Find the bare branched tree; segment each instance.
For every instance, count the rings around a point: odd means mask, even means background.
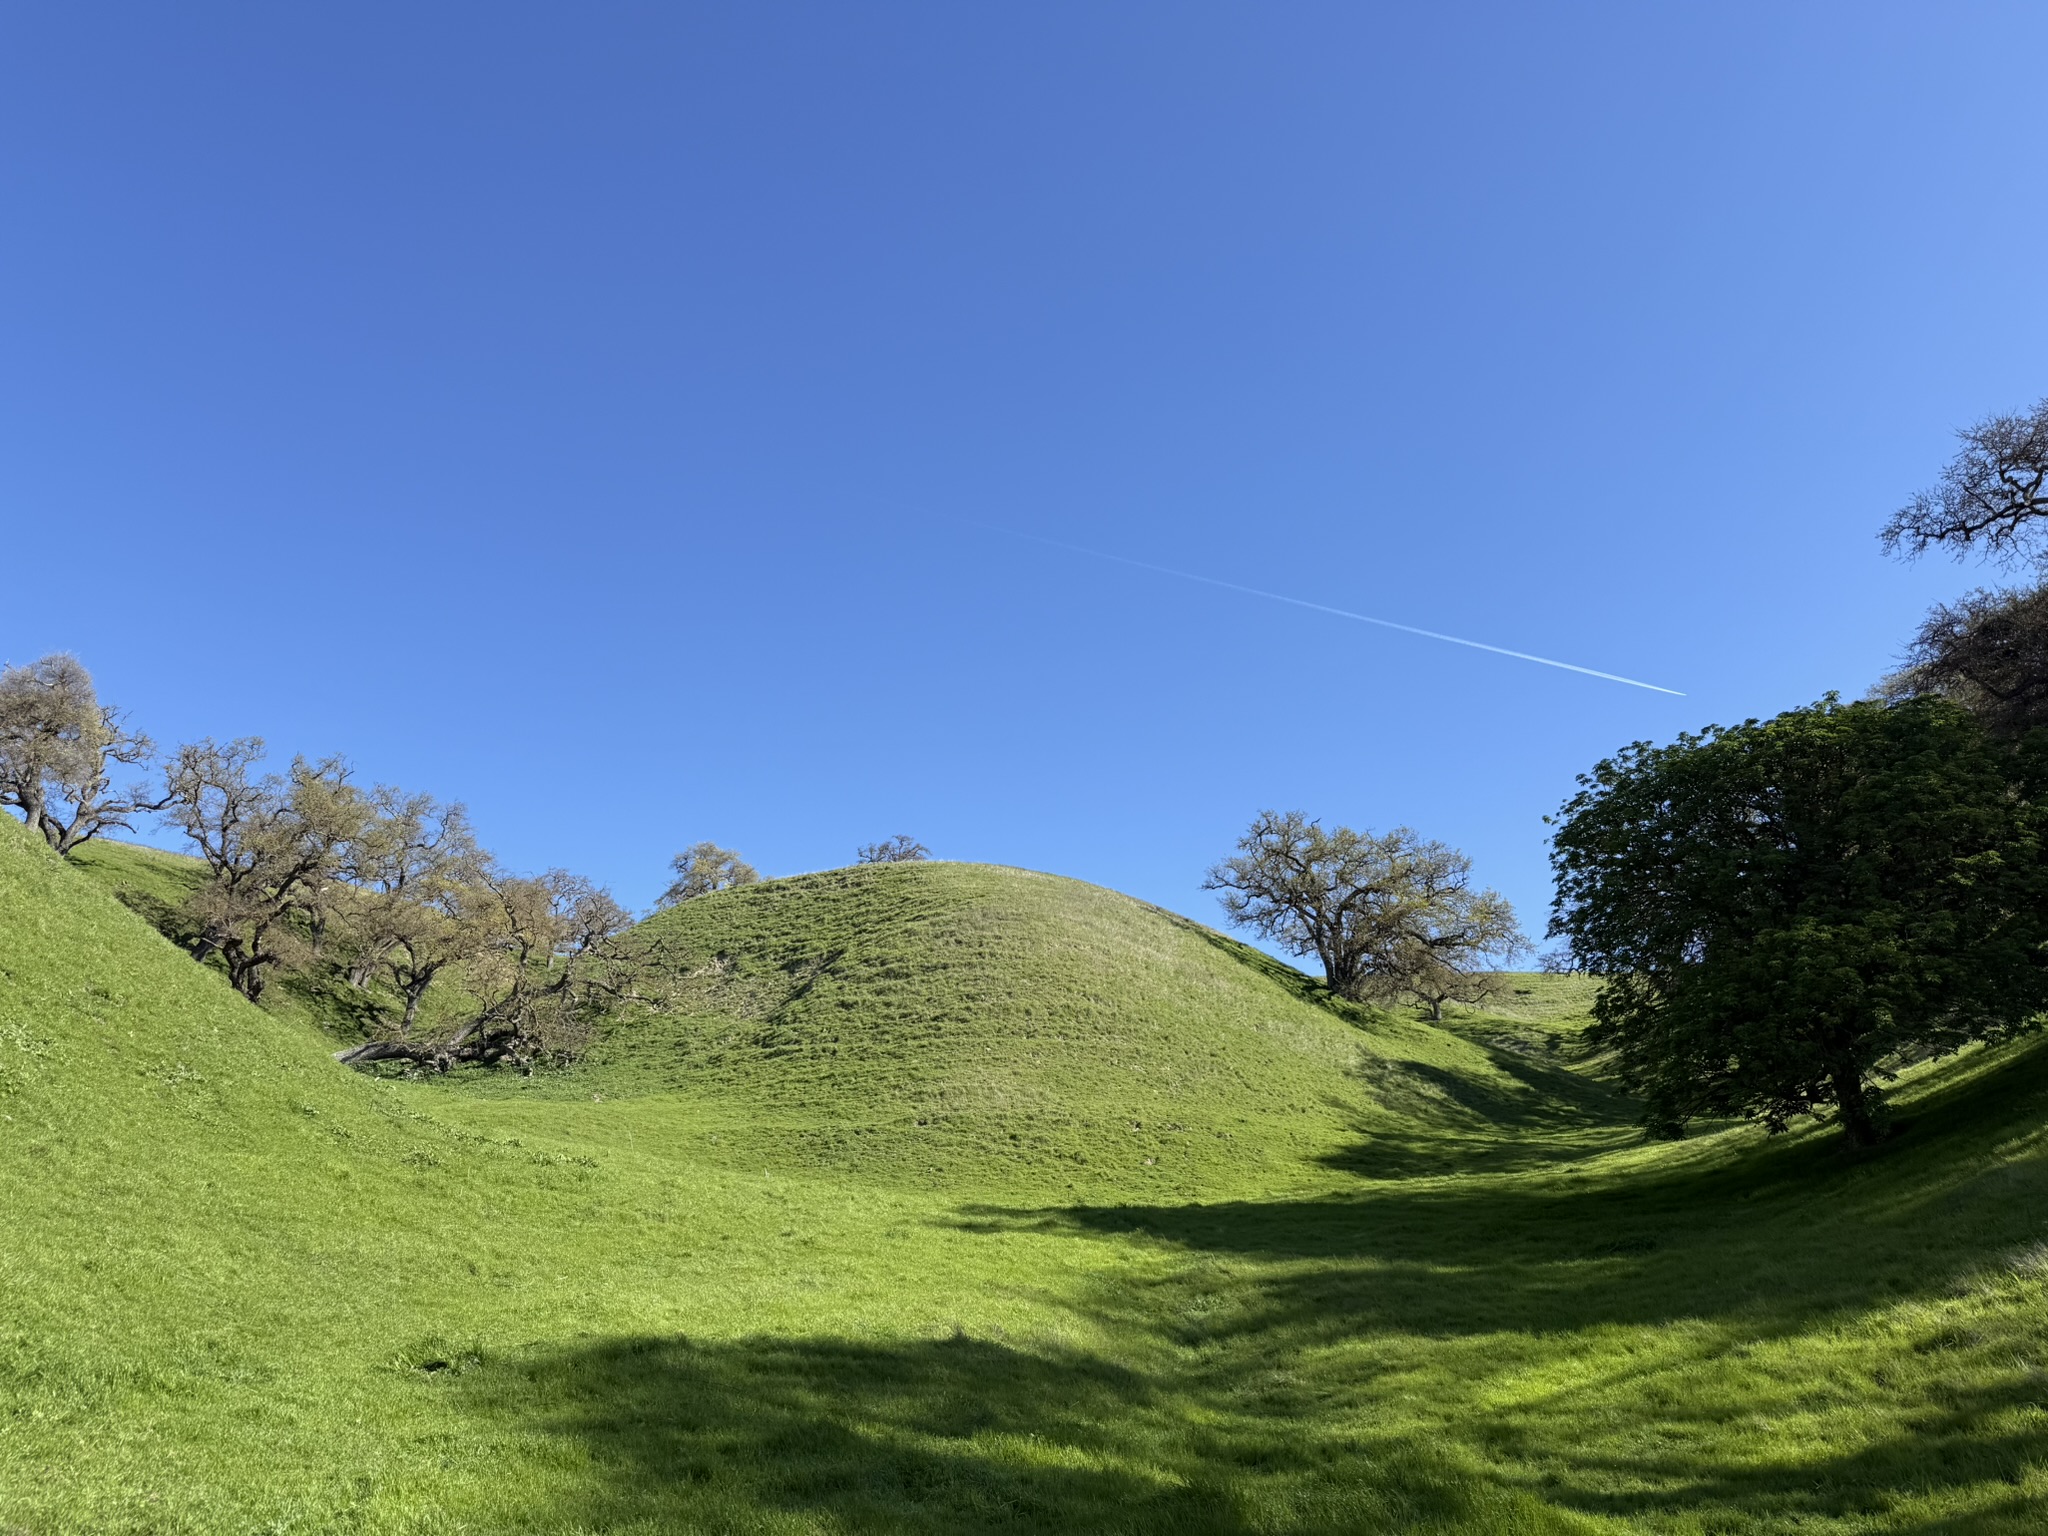
[[[218,954],[233,985],[252,1001],[260,998],[272,968],[303,963],[309,945],[300,930],[332,897],[346,867],[349,851],[372,816],[368,799],[350,783],[347,765],[337,757],[315,762],[295,758],[287,775],[256,775],[265,749],[260,738],[244,738],[222,746],[210,740],[181,747],[166,772],[166,813],[195,845],[212,878],[187,901],[182,913],[191,926],[191,946],[201,959]]]
[[[348,888],[341,915],[348,951],[347,982],[358,989],[366,988],[395,952],[414,939],[427,939],[445,927],[449,909],[463,906],[459,891],[481,880],[487,864],[462,806],[380,785],[369,795],[371,815],[349,849],[343,876]]]
[[[1427,1008],[1433,1020],[1441,1021],[1445,1003],[1480,1004],[1504,990],[1503,969],[1530,949],[1509,902],[1496,891],[1472,887],[1470,857],[1439,842],[1416,841],[1401,862],[1401,896],[1386,918],[1391,940],[1377,967],[1371,990],[1388,997],[1408,998]]]
[[[1891,700],[1920,695],[1944,696],[1968,708],[1993,735],[2015,739],[2037,726],[2048,725],[2048,587],[2029,590],[1977,590],[1932,610],[1908,648],[1905,666],[1879,684],[1878,695]]]
[[[659,905],[663,906],[760,881],[758,871],[733,851],[705,840],[679,853],[670,862],[676,878],[659,898]]]
[[[1958,434],[1962,445],[1934,487],[1917,495],[1889,521],[1880,535],[1886,551],[1912,558],[1937,547],[1960,557],[1973,552],[2006,566],[2029,562],[2048,568],[2048,398],[2026,414],[1993,415]],[[1964,704],[1994,734],[2013,739],[2048,721],[2048,587],[1976,591],[1932,610],[1907,649],[1904,666],[1877,686],[1878,697],[1893,700],[1929,694]]]
[[[930,851],[925,845],[906,834],[898,834],[888,839],[859,847],[856,858],[860,864],[870,864],[925,861],[930,858]]]
[[[144,767],[154,759],[154,746],[146,735],[126,729],[120,712],[99,702],[88,670],[72,656],[54,653],[29,665],[0,669],[0,805],[10,806],[61,855],[112,829],[131,829],[134,815],[163,809],[140,782],[121,791],[112,787],[119,767]]]
[[[1248,927],[1294,955],[1316,955],[1332,990],[1343,997],[1361,996],[1388,944],[1387,916],[1400,897],[1397,861],[1402,845],[1414,835],[1402,829],[1384,838],[1342,827],[1329,832],[1300,812],[1261,812],[1238,845],[1239,853],[1209,869],[1203,888],[1217,892],[1231,922]]]
[[[2025,414],[1993,415],[1958,433],[1963,448],[1950,462],[1935,486],[1916,495],[1887,522],[1880,536],[1886,552],[1914,557],[1936,547],[1958,556],[1978,551],[2003,564],[2040,559],[2048,550],[2042,519],[2048,516],[2048,398]]]
[[[1239,843],[1239,853],[1210,869],[1204,887],[1218,892],[1229,917],[1297,955],[1316,955],[1332,991],[1347,998],[1411,996],[1440,1012],[1443,1002],[1486,995],[1492,970],[1525,948],[1509,904],[1494,891],[1473,891],[1468,857],[1403,827],[1381,836],[1344,827],[1328,831],[1301,813],[1262,812]]]

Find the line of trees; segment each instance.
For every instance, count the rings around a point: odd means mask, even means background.
[[[1777,717],[1630,747],[1594,767],[1554,820],[1552,934],[1571,966],[1604,979],[1590,1036],[1644,1101],[1646,1125],[1672,1135],[1703,1115],[1748,1115],[1779,1131],[1797,1117],[1831,1112],[1850,1141],[1869,1145],[1886,1133],[1884,1085],[1906,1062],[2032,1029],[2048,1005],[2048,403],[1970,426],[1937,483],[1902,506],[1880,532],[1887,551],[1911,559],[1938,550],[2031,571],[2025,583],[1977,589],[1934,609],[1872,698],[1846,705],[1833,697]],[[185,832],[209,876],[170,919],[172,934],[254,1000],[275,974],[327,964],[355,991],[389,996],[392,1027],[346,1059],[491,1062],[570,1054],[600,1011],[642,993],[647,946],[626,941],[632,917],[602,889],[563,873],[512,877],[480,848],[461,806],[354,782],[342,759],[294,760],[287,772],[263,774],[260,739],[181,746],[151,784],[154,745],[103,703],[73,657],[0,670],[0,799],[62,854],[156,814]],[[1507,901],[1474,882],[1468,857],[1403,827],[1382,835],[1266,811],[1205,879],[1231,918],[1297,956],[1314,956],[1338,996],[1443,1007],[1485,1001],[1527,946]],[[676,855],[663,906],[756,882],[758,871],[732,851],[707,841]],[[929,850],[904,834],[859,849],[863,864],[922,860]],[[422,1028],[436,987],[463,999],[453,1025]]]
[[[187,898],[157,917],[164,932],[254,1002],[282,975],[338,985],[370,1022],[371,1039],[338,1055],[348,1063],[404,1061],[443,1070],[458,1065],[532,1064],[575,1056],[603,1014],[628,1002],[659,1003],[668,971],[661,933],[634,933],[634,916],[604,888],[561,869],[530,877],[507,871],[479,842],[464,805],[383,785],[360,785],[344,758],[295,758],[282,771],[268,772],[262,738],[189,743],[166,755],[98,697],[91,675],[75,657],[56,655],[0,670],[0,800],[61,855],[153,816],[182,834],[206,872]],[[755,883],[759,871],[732,849],[702,841],[675,855],[659,907]],[[861,862],[912,862],[930,856],[918,840],[900,835],[861,848]]]
[[[600,1014],[629,1000],[654,1001],[659,941],[628,941],[634,917],[603,888],[560,869],[529,877],[509,872],[479,844],[464,806],[386,786],[359,786],[343,758],[295,758],[283,772],[265,772],[266,744],[258,737],[184,744],[165,757],[98,697],[88,671],[74,657],[59,655],[0,671],[0,799],[62,855],[153,814],[183,834],[206,873],[187,898],[160,916],[163,931],[199,960],[216,964],[239,993],[257,1002],[280,975],[317,976],[346,987],[372,1021],[373,1039],[339,1054],[345,1062],[401,1060],[445,1070],[457,1064],[532,1064],[577,1053]],[[116,786],[124,769],[139,774],[134,783]]]

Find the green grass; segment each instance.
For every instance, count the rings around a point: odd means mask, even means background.
[[[6,825],[0,843],[0,1529],[33,1532],[1313,1531],[2034,1532],[2048,1520],[2048,1052],[1976,1052],[1904,1084],[1897,1141],[1859,1158],[1818,1127],[1773,1140],[1735,1127],[1679,1144],[1646,1144],[1576,1047],[1584,984],[1542,977],[1500,1011],[1431,1025],[1329,1005],[1296,973],[1177,918],[1077,883],[965,865],[837,872],[704,899],[660,919],[696,975],[687,1012],[618,1021],[584,1065],[557,1077],[382,1081],[337,1069],[311,1003],[252,1009],[109,897],[127,850],[69,869]]]

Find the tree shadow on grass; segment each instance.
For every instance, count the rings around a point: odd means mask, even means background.
[[[540,1503],[516,1511],[519,1531],[1145,1532],[1584,1531],[1586,1519],[1763,1533],[1806,1520],[1839,1531],[1879,1523],[1932,1536],[2035,1529],[2024,1480],[2047,1457],[2039,1380],[2014,1362],[2038,1344],[2030,1318],[1999,1312],[1985,1336],[1951,1335],[1938,1307],[1921,1308],[1876,1355],[1829,1356],[1824,1341],[1882,1303],[1941,1293],[2037,1236],[2048,1160],[2011,1144],[2042,1117],[2048,1053],[2035,1052],[1921,1098],[1907,1137],[1874,1157],[1848,1154],[1823,1135],[1740,1150],[1701,1148],[1678,1168],[1595,1182],[1472,1179],[1387,1185],[1346,1199],[968,1212],[973,1230],[1176,1245],[1198,1261],[1175,1270],[1087,1267],[1069,1299],[1146,1365],[980,1337],[870,1342],[818,1337],[699,1342],[655,1337],[597,1341],[488,1361],[442,1385],[540,1475]],[[1855,1371],[1891,1359],[1934,1361],[1895,1403]],[[1756,1344],[1797,1335],[1816,1341],[1794,1370]],[[1674,1323],[1603,1343],[1599,1328]],[[1805,1420],[1779,1444],[1773,1413]]]
[[[1581,1068],[1575,1052],[1534,1048],[1514,1021],[1465,1020],[1422,1026],[1465,1041],[1485,1054],[1492,1073],[1466,1072],[1434,1063],[1368,1053],[1358,1070],[1380,1105],[1391,1112],[1385,1124],[1362,1124],[1357,1144],[1321,1159],[1326,1165],[1373,1178],[1413,1178],[1453,1172],[1511,1172],[1601,1155],[1640,1137],[1637,1102]],[[1174,922],[1289,995],[1368,1035],[1389,1022],[1384,1011],[1336,996],[1325,983],[1262,951],[1184,918]],[[1442,1124],[1444,1134],[1417,1133],[1398,1127],[1417,1121]]]
[[[1393,1112],[1385,1124],[1360,1124],[1356,1143],[1318,1159],[1326,1166],[1374,1179],[1409,1179],[1457,1173],[1508,1173],[1560,1166],[1597,1157],[1642,1139],[1636,1102],[1564,1060],[1468,1035],[1469,1042],[1484,1052],[1494,1073],[1485,1076],[1423,1061],[1373,1057],[1360,1069],[1380,1106]],[[1439,1123],[1441,1130],[1419,1132],[1405,1128],[1417,1121]]]
[[[2048,1148],[1992,1156],[2015,1133],[2037,1130],[2048,1101],[2048,1047],[2004,1051],[1999,1062],[1919,1095],[1893,1144],[1859,1153],[1826,1128],[1760,1142],[1746,1131],[1680,1150],[1658,1164],[1526,1177],[1451,1176],[1387,1183],[1310,1198],[1193,1203],[962,1208],[955,1223],[968,1231],[1136,1237],[1198,1253],[1300,1263],[1273,1276],[1240,1328],[1286,1331],[1304,1340],[1390,1331],[1431,1336],[1645,1324],[1733,1315],[1760,1331],[1799,1327],[1828,1310],[1864,1307],[1949,1284],[1972,1261],[2038,1238],[2038,1209],[2048,1201]]]
[[[1482,1483],[1452,1476],[1422,1448],[1405,1446],[1343,1470],[1342,1496],[1313,1485],[1331,1469],[1283,1425],[1264,1435],[1231,1437],[1198,1422],[1191,1401],[1142,1374],[1081,1354],[1040,1355],[979,1338],[868,1344],[835,1339],[753,1339],[709,1344],[646,1336],[484,1364],[450,1385],[470,1411],[497,1428],[543,1436],[571,1454],[544,1458],[558,1492],[549,1508],[524,1512],[521,1528],[588,1531],[1173,1532],[1235,1536],[1254,1528],[1300,1530],[1459,1528],[1494,1504],[1522,1502]],[[1247,1512],[1268,1487],[1292,1501],[1300,1518],[1278,1527]]]
[[[2042,1388],[2036,1380],[1977,1385],[1947,1394],[1940,1405],[1915,1415],[1910,1426],[1839,1453],[1775,1457],[1765,1454],[1735,1462],[1716,1422],[1687,1424],[1683,1405],[1667,1411],[1684,1444],[1667,1444],[1639,1449],[1629,1457],[1587,1456],[1557,1495],[1580,1510],[1632,1520],[1680,1509],[1740,1509],[1778,1529],[1825,1522],[1878,1523],[1887,1531],[1933,1533],[2036,1533],[2048,1526],[2048,1507],[2019,1491],[2029,1469],[2048,1464],[2048,1419],[2038,1411]],[[1909,1497],[1950,1506],[1912,1518],[1884,1518]],[[1722,1447],[1719,1455],[1702,1455],[1701,1440]],[[1570,1403],[1552,1405],[1556,1417],[1569,1416]],[[1561,1423],[1551,1433],[1569,1433],[1569,1423]]]
[[[1875,1525],[1939,1536],[2048,1529],[2048,1507],[2025,1491],[2048,1463],[2048,1374],[2037,1368],[2043,1337],[2027,1302],[1957,1312],[1951,1302],[1989,1287],[2031,1286],[2042,1267],[2039,1212],[2048,1207],[2048,1048],[1987,1052],[1908,1098],[1899,1139],[1871,1154],[1850,1150],[1830,1131],[1760,1142],[1746,1135],[1582,1178],[1412,1180],[1319,1199],[963,1211],[968,1230],[1136,1240],[1206,1257],[1145,1286],[1100,1286],[1085,1308],[1105,1328],[1150,1333],[1183,1351],[1185,1393],[1204,1404],[1247,1403],[1237,1385],[1265,1374],[1275,1382],[1252,1407],[1308,1437],[1315,1423],[1438,1415],[1437,1440],[1564,1509],[1632,1524],[1707,1519],[1704,1528],[1768,1532],[1804,1522],[1845,1530]],[[1597,1341],[1614,1326],[1632,1330],[1614,1344]]]

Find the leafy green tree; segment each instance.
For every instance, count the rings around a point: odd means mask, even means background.
[[[1903,1062],[2020,1032],[2048,1002],[2048,914],[2036,812],[2011,782],[2012,759],[1961,706],[1937,697],[1843,705],[1833,700],[1657,746],[1639,742],[1583,777],[1559,819],[1551,858],[1558,883],[1552,926],[1582,968],[1604,977],[1591,1036],[1614,1055],[1654,1129],[1677,1135],[1694,1116],[1745,1113],[1780,1131],[1791,1118],[1831,1107],[1848,1141],[1867,1146],[1882,1137],[1887,1117],[1880,1083]]]
[[[676,878],[659,898],[659,905],[664,906],[720,891],[758,882],[760,877],[756,869],[733,851],[705,840],[675,855],[670,864]]]

